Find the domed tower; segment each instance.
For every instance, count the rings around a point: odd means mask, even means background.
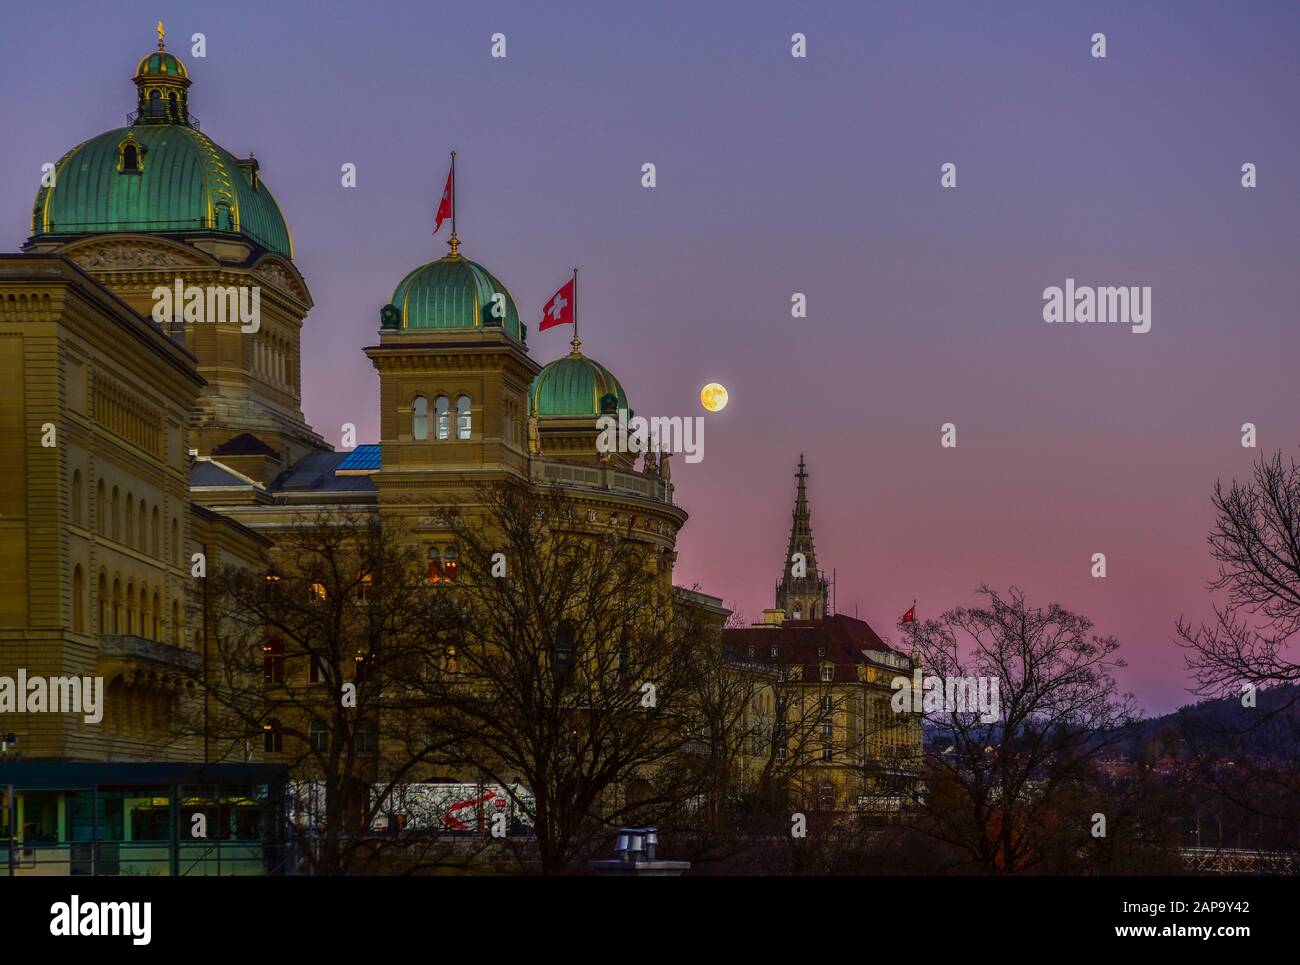
[[[379,344],[364,350],[379,372],[381,384],[381,470],[376,479],[381,490],[409,488],[430,480],[430,472],[467,480],[508,477],[528,479],[527,389],[539,367],[527,354],[526,331],[509,291],[489,270],[459,254],[459,240],[453,234],[448,255],[407,272],[379,313]]]
[[[183,62],[166,49],[160,23],[158,49],[140,59],[133,79],[137,89],[136,108],[126,127],[109,130],[74,147],[62,157],[36,197],[26,251],[57,252],[71,258],[143,315],[166,319],[164,326],[195,355],[206,384],[191,420],[190,445],[205,454],[233,440],[256,459],[240,468],[265,479],[307,452],[330,448],[306,423],[301,410],[300,337],[303,320],[313,302],[294,264],[290,232],[253,156],[238,158],[202,133],[189,105],[190,78]]]
[[[572,353],[547,364],[535,378],[529,390],[530,416],[536,418],[535,448],[549,459],[595,463],[601,459],[596,444],[598,433],[596,421],[602,415],[618,416],[621,409],[632,417],[626,392],[617,378],[604,365],[581,354],[579,340],[574,336]],[[624,468],[631,467],[635,454],[611,453],[608,460]]]

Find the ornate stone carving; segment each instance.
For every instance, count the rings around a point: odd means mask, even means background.
[[[285,267],[274,261],[264,261],[254,266],[253,270],[254,274],[262,278],[281,290],[298,298],[302,298],[304,293],[300,284],[297,280]]]
[[[85,268],[91,270],[119,270],[163,268],[185,264],[171,252],[163,249],[139,245],[127,245],[125,246],[103,246],[80,252],[71,252],[70,256]]]

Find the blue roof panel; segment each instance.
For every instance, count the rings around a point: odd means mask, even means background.
[[[366,444],[358,446],[348,453],[336,467],[336,471],[376,471],[380,469],[380,444]]]

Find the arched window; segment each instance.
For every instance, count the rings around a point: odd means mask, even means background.
[[[357,723],[355,734],[356,749],[358,753],[374,753],[377,749],[377,727],[374,721],[369,719],[363,719]]]
[[[448,673],[457,674],[459,670],[459,660],[457,647],[454,645],[448,645],[445,650],[444,658],[444,670]]]
[[[139,596],[139,625],[138,632],[141,637],[148,635],[148,595],[146,586],[142,585]]]
[[[282,751],[282,743],[283,735],[281,722],[276,718],[271,718],[263,725],[264,741],[264,753],[278,753]]]
[[[443,554],[444,565],[443,568],[444,578],[446,582],[454,582],[457,576],[458,558],[458,552],[456,546],[449,546],[444,549]]]
[[[264,656],[264,681],[269,684],[282,684],[284,680],[284,652],[282,642],[277,638],[269,638],[264,644],[263,648]]]
[[[360,581],[357,587],[357,600],[363,602],[372,600],[373,596],[373,579],[370,573],[364,573],[361,577]]]
[[[424,396],[419,395],[414,398],[411,405],[412,419],[412,439],[417,440],[428,440],[428,401]]]
[[[132,143],[127,143],[122,146],[120,157],[120,163],[119,170],[123,173],[137,173],[139,170],[139,153],[136,145]]]
[[[147,552],[148,547],[147,540],[147,515],[146,506],[143,498],[138,505],[138,548],[143,552]]]
[[[159,594],[156,590],[153,595],[151,612],[152,620],[152,639],[161,641],[161,611]]]
[[[309,728],[310,741],[313,748],[320,753],[327,753],[329,749],[329,734],[326,722],[320,718],[316,718],[311,721]]]
[[[179,602],[173,599],[171,610],[171,618],[172,628],[171,632],[172,644],[176,646],[180,646],[181,634],[181,624]]]
[[[450,407],[448,397],[440,395],[435,399],[436,440],[447,440],[450,435],[449,411]]]
[[[105,573],[102,569],[98,579],[97,592],[98,624],[98,633],[105,634],[109,632],[109,613],[108,609],[109,601],[107,579]]]
[[[179,532],[178,520],[174,517],[171,523],[171,552],[173,565],[179,565],[180,559]]]
[[[148,110],[150,115],[157,116],[162,115],[162,104],[160,91],[156,90],[150,91],[149,98],[149,106]]]
[[[466,395],[460,395],[456,401],[457,419],[457,439],[462,440],[468,440],[471,436],[472,421],[471,410],[471,399]]]
[[[106,488],[103,480],[98,480],[96,502],[97,527],[98,533],[102,536],[108,536],[108,506],[106,500]]]
[[[327,592],[325,586],[319,582],[312,582],[309,586],[308,598],[310,602],[320,602],[327,599]]]
[[[156,505],[152,511],[151,529],[152,531],[152,555],[157,558],[162,556],[162,549],[160,541],[160,519],[159,510]]]
[[[792,619],[797,621],[802,619],[802,609],[800,605],[796,605],[793,611],[793,615]]]
[[[72,481],[72,501],[71,512],[73,524],[79,526],[83,525],[83,501],[84,497],[82,477],[79,469],[74,471]]]
[[[120,506],[119,489],[115,486],[112,491],[111,506],[111,535],[114,540],[120,540]]]
[[[83,571],[80,565],[75,565],[73,575],[73,632],[85,632],[85,583]]]
[[[443,575],[441,556],[440,550],[435,547],[431,547],[427,550],[426,557],[426,578],[429,583],[438,583],[442,581]]]

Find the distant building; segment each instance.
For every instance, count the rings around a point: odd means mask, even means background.
[[[775,606],[764,611],[763,621],[748,628],[733,628],[722,631],[727,655],[733,663],[759,674],[750,720],[753,739],[742,768],[751,782],[776,771],[785,782],[794,803],[820,811],[891,811],[899,809],[905,796],[901,784],[913,780],[921,752],[921,720],[915,712],[897,713],[891,708],[893,678],[912,674],[913,660],[886,644],[864,620],[829,612],[828,582],[817,569],[806,484],[808,475],[802,454],[786,562],[776,588]],[[807,570],[791,571],[795,554],[800,554]]]

